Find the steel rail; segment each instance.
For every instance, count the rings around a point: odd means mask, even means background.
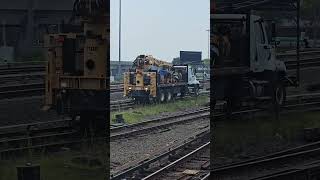
[[[173,156],[183,156],[190,153],[193,150],[204,144],[208,142],[210,138],[210,129],[208,128],[202,132],[197,135],[190,140],[176,147],[158,155],[133,167],[131,167],[122,172],[117,174],[113,174],[111,177],[111,180],[118,180],[132,177],[133,175],[138,176],[140,176],[137,178],[142,178],[144,174],[144,172],[143,174],[144,169],[149,168],[151,164],[162,161],[165,159],[170,162],[170,160],[174,158]],[[149,172],[150,170],[146,171]],[[140,175],[135,175],[138,174]]]
[[[210,149],[210,142],[207,142],[207,143],[199,147],[193,151],[186,155],[169,164],[155,172],[149,175],[142,179],[143,180],[156,179],[156,177],[158,177],[169,171],[175,167],[176,167],[184,163],[186,162],[184,161],[190,160],[196,156],[198,156],[200,152],[201,153]],[[210,161],[210,160],[211,159],[207,160]]]
[[[210,107],[205,107],[192,111],[187,112],[180,114],[175,114],[170,116],[152,119],[138,123],[110,128],[110,140],[115,140],[127,137],[132,137],[136,135],[140,135],[163,128],[175,125],[180,124],[186,123],[190,121],[202,119],[209,118],[210,114]],[[288,96],[289,100],[290,98],[291,103],[283,107],[283,111],[280,113],[288,113],[292,111],[297,111],[299,107],[306,111],[312,111],[319,110],[320,100],[320,93],[306,94]],[[256,108],[254,109],[248,109],[237,111],[232,113],[232,115],[240,115],[265,112],[266,108]],[[218,110],[214,116],[218,122],[221,117],[224,121],[225,114]],[[217,104],[222,110],[223,104]]]
[[[313,159],[313,162],[316,158],[314,157],[320,157],[320,150],[319,146],[318,148],[303,150],[296,152],[291,152],[286,154],[282,154],[278,156],[274,156],[269,158],[260,159],[242,163],[238,163],[238,164],[221,167],[214,168],[211,172],[215,177],[228,176],[229,176],[238,172],[238,173],[244,170],[245,168],[246,172],[250,172],[249,168],[250,169],[254,169],[261,168],[276,164],[283,164],[283,162],[288,163],[294,163],[293,167],[296,166],[299,159],[309,158]]]

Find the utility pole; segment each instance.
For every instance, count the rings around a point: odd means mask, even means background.
[[[29,50],[28,55],[30,52],[30,50],[32,50],[34,35],[34,31],[33,33],[34,27],[34,9],[35,1],[33,0],[29,0],[28,3],[28,16],[27,14],[28,19],[27,26],[26,25],[27,30],[26,39],[26,43],[24,47],[25,48],[26,48],[28,52]]]
[[[119,56],[118,71],[118,76],[121,77],[121,0],[119,0]]]
[[[297,82],[298,84],[296,85],[300,86],[300,39],[301,35],[300,32],[301,34],[300,25],[300,18],[301,12],[299,11],[301,11],[300,7],[301,5],[301,1],[299,0],[297,2],[297,8],[296,6],[297,10],[297,44],[296,42],[297,48],[296,46],[297,50],[296,49],[297,53],[297,71],[296,69],[297,77]]]
[[[6,23],[4,19],[2,23],[3,25],[2,35],[3,37],[3,46],[6,47],[7,46],[6,39]]]
[[[208,31],[208,59],[210,59],[210,29],[209,29],[205,31]]]

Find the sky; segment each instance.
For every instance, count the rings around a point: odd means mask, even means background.
[[[178,57],[181,50],[186,51],[202,51],[202,59],[208,58],[208,42],[209,44],[208,30],[210,26],[210,16],[209,12],[210,6],[210,0],[122,0],[121,37],[121,61],[133,61],[138,55],[142,54],[153,55],[155,58],[171,62],[173,58]],[[119,0],[110,0],[110,6],[111,8],[110,15],[111,61],[118,61],[119,59],[118,51],[119,47]]]

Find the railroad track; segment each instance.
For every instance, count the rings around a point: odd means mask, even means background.
[[[183,169],[181,165],[185,165],[184,169],[188,169],[186,165],[194,165],[193,168],[203,167],[203,169],[209,170],[210,160],[209,147],[210,131],[208,127],[196,136],[190,139],[186,142],[181,145],[167,151],[155,157],[141,163],[136,166],[132,167],[121,173],[114,175],[112,175],[111,180],[130,179],[168,179],[166,178],[174,179],[170,175],[175,167],[179,165],[179,170]],[[187,159],[193,159],[190,157],[197,155],[201,154],[198,152],[203,152],[201,157],[199,156],[195,159],[200,160],[202,165],[199,165],[199,161],[197,161],[197,164],[195,163],[186,162]],[[166,166],[162,167],[162,168],[155,164],[161,164]],[[165,174],[165,178],[160,176]],[[182,172],[178,175],[184,175]],[[171,171],[171,173],[168,172]],[[177,173],[174,174],[177,175]]]
[[[44,94],[45,90],[44,84],[42,83],[32,83],[30,84],[18,84],[12,85],[0,86],[0,99],[12,98],[19,97],[23,97],[32,96],[36,95],[36,96]]]
[[[0,82],[3,83],[20,83],[22,82],[27,83],[31,81],[39,82],[43,82],[44,80],[45,75],[44,72],[35,72],[33,73],[26,73],[12,74],[0,75]]]
[[[43,95],[45,91],[44,83],[38,82],[34,82],[32,83],[27,83],[9,84],[4,86],[0,86],[0,99],[12,98],[21,97],[33,96],[36,95],[36,96]],[[111,93],[118,92],[122,91],[122,89],[115,88],[111,88]],[[125,106],[123,103],[121,106]]]
[[[296,51],[287,51],[283,53],[278,53],[276,54],[277,58],[281,58],[279,59],[285,58],[292,57],[290,58],[295,58],[296,56]],[[305,51],[300,51],[300,55],[303,56],[308,56],[319,55],[320,53],[320,49],[311,49],[313,50]]]
[[[110,130],[110,140],[115,140],[128,137],[133,137],[137,135],[148,133],[151,131],[155,131],[159,129],[168,127],[173,125],[185,123],[195,120],[209,118],[210,114],[210,107],[209,106],[186,112],[176,114],[164,117],[152,119],[135,124],[113,127]],[[320,93],[311,93],[309,94],[304,94],[288,96],[288,104],[281,108],[283,113],[290,113],[294,111],[315,111],[320,109]],[[266,112],[267,109],[263,108],[251,108],[249,106],[245,109],[231,113],[234,116],[258,113]],[[216,105],[217,110],[214,116],[217,120],[224,120],[226,114],[222,112],[224,107],[224,103],[219,103]],[[269,115],[268,111],[266,114]]]
[[[3,85],[0,88],[0,99],[31,96],[36,95],[43,94],[45,90],[44,83],[43,84],[44,76],[45,66],[39,64],[33,65],[26,63],[16,63],[14,64],[0,65],[0,81]]]
[[[45,88],[44,80],[45,76],[45,65],[31,65],[27,63],[15,63],[17,64],[0,65],[0,82],[4,84],[9,84],[0,88],[0,99],[7,98],[22,97],[36,95],[40,95],[44,94]],[[110,85],[110,93],[120,92],[124,91],[123,90],[123,84],[118,83]]]
[[[172,115],[164,118],[160,118],[151,120],[137,124],[111,128],[111,140],[115,140],[120,138],[133,137],[136,135],[148,133],[148,132],[157,130],[177,124],[186,123],[190,121],[208,118],[209,116],[209,107],[205,107],[200,109],[185,113]],[[0,137],[6,139],[0,142],[3,143],[11,144],[10,141],[14,142],[25,141],[29,139],[25,137],[27,127],[34,128],[33,132],[39,135],[30,139],[40,139],[51,138],[76,133],[71,131],[67,132],[59,132],[58,134],[56,130],[63,129],[61,130],[70,128],[70,121],[64,119],[64,126],[53,127],[52,128],[53,124],[62,123],[61,121],[44,123],[24,124],[17,125],[13,126],[0,127]],[[308,94],[304,95],[298,95],[294,96],[295,101],[303,102],[303,104],[297,105],[290,105],[288,108],[296,109],[298,107],[305,109],[306,108],[306,104],[310,106],[312,105],[318,107],[319,103],[316,100],[315,96],[309,93],[310,99],[316,102],[305,102],[304,97],[308,96]],[[66,142],[57,143],[43,145],[35,145],[29,148],[39,148],[44,147],[64,144]],[[25,147],[20,147],[12,148],[13,147],[5,149],[0,152],[8,152],[22,150],[27,148]],[[263,111],[258,109],[259,110],[249,110],[240,112],[236,112],[233,114],[240,114],[256,112]],[[215,117],[222,117],[224,114],[216,114]],[[46,127],[44,132],[43,127],[46,123],[50,127]],[[13,132],[8,132],[9,128],[15,131]],[[51,130],[53,132],[50,134]]]
[[[319,55],[314,57],[308,58],[304,58],[300,59],[300,67],[303,68],[313,67],[320,66],[320,57]],[[285,61],[285,62],[287,69],[296,69],[297,65],[297,62],[293,60],[289,60],[291,61]]]
[[[0,153],[1,157],[5,157],[13,152],[23,152],[30,149],[34,150],[37,149],[60,145],[63,143],[76,132],[72,129],[70,124],[71,120],[56,120],[58,121],[43,122],[24,124],[0,127]],[[60,142],[57,140],[60,139]]]
[[[187,112],[179,113],[170,116],[158,118],[153,119],[130,125],[126,125],[117,127],[114,127],[110,129],[110,140],[112,141],[124,138],[131,137],[132,137],[143,134],[148,133],[151,131],[155,131],[178,124],[181,124],[196,120],[203,119],[208,119],[209,117],[209,113],[210,109],[209,107],[205,107],[199,109]]]
[[[110,111],[121,111],[129,109],[134,107],[134,102],[130,99],[126,100],[112,101],[110,101]]]
[[[110,85],[110,93],[123,92],[123,87],[124,89],[123,84],[119,84],[117,85]]]
[[[45,71],[45,66],[43,65],[26,65],[22,66],[12,65],[7,65],[3,66],[0,66],[0,75],[17,74],[26,73],[43,72]]]
[[[222,166],[214,168],[211,172],[212,177],[216,179],[250,179],[277,179],[282,180],[297,179],[316,179],[320,178],[320,142],[310,144],[283,151],[265,156],[252,159],[243,162],[235,163],[226,166]]]
[[[70,120],[64,120],[62,123],[62,121],[42,123],[27,124],[21,125],[12,126],[0,127],[0,135],[1,139],[0,144],[1,149],[0,152],[5,155],[9,154],[13,152],[17,152],[24,151],[30,149],[45,149],[49,147],[59,147],[63,146],[67,144],[71,144],[84,142],[78,139],[72,139],[72,134],[77,133],[70,129]],[[135,127],[131,126],[122,127],[131,132],[140,131],[136,129],[142,129],[144,132],[146,127],[143,127],[135,125]],[[123,130],[122,133],[119,129],[115,128],[111,131],[115,136],[114,132],[118,132],[116,136],[121,137],[127,137],[127,135],[123,135]],[[26,136],[27,133],[26,128],[33,128],[33,137]],[[153,129],[154,130],[162,127],[155,127],[154,124],[152,125],[149,124],[148,128],[149,130]],[[297,95],[295,97],[297,100],[306,95],[300,95],[301,97]],[[31,146],[26,144],[30,141],[32,142]],[[52,127],[54,122],[57,127]],[[209,115],[204,113],[206,117]],[[164,127],[163,123],[161,126]],[[128,133],[132,135],[132,133]],[[174,123],[170,124],[173,125]]]
[[[207,142],[201,146],[193,150],[193,151],[178,159],[169,164],[144,178],[142,179],[145,180],[152,180],[173,179],[171,180],[178,179],[182,179],[197,180],[202,178],[206,176],[210,169],[210,142]]]
[[[311,67],[320,66],[320,50],[318,49],[313,49],[315,50],[308,51],[304,51],[300,52],[301,57],[300,58],[300,67],[302,68],[306,68]],[[281,59],[285,62],[287,69],[295,69],[297,66],[296,57],[296,53],[294,52],[288,52],[286,53],[281,53],[277,54],[277,58],[281,60]]]
[[[106,137],[91,137],[91,135],[83,136],[76,127],[75,122],[68,119],[63,120],[59,120],[46,122],[39,122],[0,127],[0,158],[7,159],[16,155],[21,155],[26,154],[29,150],[33,151],[42,152],[47,152],[48,150],[57,149],[59,150],[62,147],[75,144],[76,145],[83,143],[88,143],[92,141],[97,141],[106,140]]]
[[[143,106],[143,104],[139,105],[140,104],[135,104],[134,100],[130,99],[124,99],[126,100],[112,101],[110,103],[110,110],[113,111],[117,111],[121,112],[121,111]],[[198,94],[203,95],[209,95],[209,91],[202,91]],[[189,97],[193,97],[189,95],[186,95],[188,96],[184,96],[188,98]],[[182,98],[178,98],[175,100],[179,100]]]
[[[112,179],[134,178],[143,179],[140,177],[147,177],[152,174],[157,173],[154,175],[150,176],[150,179],[159,179],[164,178],[160,175],[165,171],[168,172],[168,169],[177,169],[173,167],[179,167],[179,173],[172,173],[180,176],[188,176],[192,174],[192,173],[196,173],[196,179],[208,179],[209,175],[209,171],[204,168],[208,166],[203,166],[199,169],[200,165],[195,171],[188,171],[189,165],[184,169],[179,165],[169,164],[174,161],[171,161],[164,165],[162,159],[167,156],[168,151],[164,153],[146,161],[141,161],[141,163],[135,166],[126,169],[120,172],[114,173]],[[209,112],[209,107],[205,107],[207,108],[202,108],[202,112],[197,112],[197,111],[169,116],[168,117],[151,120],[137,124],[120,127],[112,128],[111,131],[111,141],[117,140],[123,138],[132,138],[142,134],[146,134],[152,132],[157,131],[162,128],[168,127],[176,124],[183,123],[187,123],[188,121],[197,120],[201,117],[202,118],[208,118]],[[290,96],[290,103],[284,107],[284,113],[289,113],[293,111],[300,111],[298,110],[308,111],[319,110],[320,101],[319,97],[320,94],[303,94],[299,95]],[[233,115],[238,115],[242,116],[248,114],[265,112],[266,109],[249,109],[241,111],[235,112],[234,111]],[[215,115],[216,121],[225,117],[224,113],[218,112]],[[161,160],[161,168],[159,165],[150,169],[151,165]],[[197,113],[203,113],[203,116],[198,118],[195,117]],[[163,166],[168,167],[161,170],[161,171],[156,173],[156,171],[160,170]],[[186,152],[181,152],[185,154],[192,152],[187,149]],[[270,116],[270,113],[266,113],[267,116]],[[179,120],[176,118],[181,118],[179,117],[184,117]],[[164,177],[169,177],[168,174]],[[182,160],[178,162],[185,162]],[[171,154],[175,154],[173,151]],[[201,145],[197,146],[200,147]]]

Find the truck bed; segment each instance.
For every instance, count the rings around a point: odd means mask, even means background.
[[[187,82],[180,82],[182,83],[178,83],[172,84],[174,83],[166,84],[158,84],[158,87],[170,87],[179,86],[183,86],[187,85]]]

